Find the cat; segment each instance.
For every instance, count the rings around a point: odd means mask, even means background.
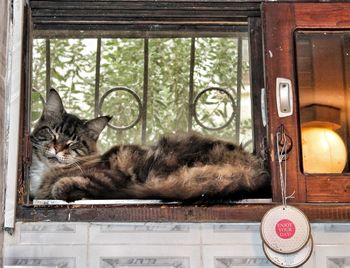
[[[30,195],[33,199],[37,195],[39,187],[43,182],[44,175],[51,170],[58,169],[70,166],[78,165],[79,159],[90,157],[96,157],[98,154],[96,143],[99,135],[105,127],[111,118],[108,116],[103,116],[90,120],[83,120],[72,114],[67,113],[63,107],[62,101],[59,95],[55,89],[50,89],[44,109],[30,136],[32,147],[32,162],[29,175],[30,181],[29,185],[30,191]]]
[[[32,184],[30,190],[32,198],[41,199],[56,199],[70,201],[82,199],[160,199],[168,201],[195,202],[193,201],[210,202],[216,200],[237,200],[251,196],[264,195],[269,187],[269,176],[264,168],[261,159],[245,151],[239,146],[223,140],[208,137],[195,133],[187,133],[167,135],[160,138],[154,146],[130,145],[115,145],[103,154],[97,154],[96,143],[99,135],[112,117],[104,116],[86,121],[66,112],[59,94],[51,88],[42,116],[31,134],[31,140],[33,144],[33,160],[30,179]],[[40,173],[36,170],[41,168]]]

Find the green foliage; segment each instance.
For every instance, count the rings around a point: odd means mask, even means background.
[[[109,39],[101,39],[101,58],[99,88],[99,98],[107,94],[101,107],[101,113],[113,116],[111,124],[118,127],[124,127],[129,125],[138,118],[139,111],[135,98],[126,91],[108,91],[113,88],[120,87],[126,87],[136,93],[143,103],[144,85],[148,82],[145,140],[146,143],[153,143],[159,135],[171,132],[188,130],[190,74],[190,64],[191,38],[150,38],[148,43],[149,57],[148,79],[144,82],[144,52],[146,40],[138,38],[123,38]],[[97,39],[50,39],[50,58],[51,62],[50,85],[58,90],[68,111],[76,114],[84,118],[93,118],[95,111],[95,92]],[[209,87],[219,87],[225,89],[237,100],[237,38],[195,38],[194,96]],[[249,86],[246,81],[249,76],[249,60],[244,58],[242,70],[242,87],[241,102],[232,107],[232,103],[226,94],[215,91],[206,92],[198,101],[197,110],[198,119],[207,127],[216,128],[224,124],[233,112],[240,111],[240,127],[236,130],[235,119],[225,128],[220,130],[205,130],[192,119],[194,130],[234,140],[236,131],[241,138],[235,142],[247,143],[252,137],[252,129]],[[46,39],[35,39],[33,45],[33,63],[32,68],[33,82],[32,107],[32,121],[36,120],[40,115],[42,108],[41,96],[45,96],[46,88]],[[101,134],[100,143],[103,150],[116,143],[142,143],[142,119],[133,127],[126,130],[116,130],[110,127]],[[244,41],[245,47],[249,43]]]
[[[177,131],[186,131],[188,123],[188,115],[189,111],[188,104],[190,65],[190,55],[191,39],[185,38],[177,38],[175,39],[151,39],[149,43],[150,49],[149,87],[147,116],[148,120],[147,135],[147,141],[151,143],[161,134]]]

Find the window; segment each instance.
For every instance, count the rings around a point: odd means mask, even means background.
[[[181,220],[203,220],[230,219],[230,206],[196,208],[191,206],[143,204],[117,205],[113,204],[91,205],[33,205],[28,200],[25,182],[29,156],[28,145],[28,134],[41,109],[46,88],[53,86],[63,93],[67,110],[81,115],[86,109],[90,117],[110,111],[113,103],[113,109],[131,108],[127,117],[115,117],[101,141],[102,148],[114,143],[111,136],[122,138],[127,142],[149,143],[164,132],[174,131],[173,125],[178,125],[183,131],[191,129],[223,137],[229,136],[234,141],[242,143],[247,149],[265,156],[265,129],[261,118],[260,91],[263,86],[262,41],[261,36],[260,3],[175,2],[171,1],[153,2],[124,2],[54,1],[46,2],[29,0],[27,35],[25,92],[22,105],[23,153],[24,164],[21,168],[17,214],[20,219],[39,220],[48,217],[52,220],[70,219],[75,220]],[[248,219],[257,219],[262,216],[261,204],[250,208],[237,204],[232,212]],[[170,118],[166,118],[169,105],[178,112]],[[73,99],[86,99],[82,108]],[[159,87],[169,95],[164,97]],[[153,113],[156,108],[163,116]],[[116,54],[121,62],[116,63]],[[116,65],[124,68],[114,69]],[[25,113],[29,108],[32,113]],[[69,53],[61,53],[63,49]]]
[[[278,164],[276,160],[276,133],[283,127],[289,138],[287,193],[295,198],[290,201],[303,210],[311,221],[326,220],[350,220],[350,187],[348,154],[336,161],[337,170],[316,164],[315,169],[310,168],[310,153],[304,140],[315,138],[307,130],[327,127],[333,132],[347,152],[349,144],[348,105],[348,38],[350,26],[347,13],[348,3],[263,3],[261,7],[259,1],[245,2],[227,2],[195,1],[127,2],[54,1],[46,2],[30,0],[27,19],[25,59],[26,64],[21,113],[21,155],[24,161],[20,162],[18,183],[19,187],[17,217],[23,220],[37,220],[156,221],[260,221],[265,212],[281,200]],[[32,122],[38,116],[45,93],[42,89],[50,86],[62,86],[62,91],[67,93],[73,83],[78,94],[70,98],[79,98],[86,94],[87,109],[92,116],[109,111],[108,105],[117,96],[135,104],[128,118],[120,118],[120,122],[113,121],[109,133],[124,133],[127,140],[148,143],[156,136],[172,129],[171,123],[181,121],[181,129],[194,129],[221,136],[233,131],[236,141],[243,142],[249,149],[268,158],[272,179],[272,203],[201,206],[182,206],[178,204],[152,204],[48,205],[33,206],[27,199],[25,180],[30,156],[28,136]],[[222,43],[221,49],[231,49],[237,60],[233,71],[222,72],[229,83],[215,83],[199,78],[207,74],[201,68],[210,61],[201,52],[201,44],[211,43],[211,49]],[[183,109],[182,117],[169,119],[159,127],[149,128],[157,119],[151,111],[152,105],[163,106],[163,102],[154,101],[159,97],[156,87],[165,81],[160,78],[168,75],[172,79],[164,88],[172,88],[176,80],[182,91],[178,104],[172,107],[179,111]],[[63,46],[72,47],[88,54],[89,68],[81,70],[86,77],[83,84],[89,87],[81,94],[82,85],[78,75],[72,80],[71,72],[77,65],[59,66],[56,52]],[[112,49],[133,49],[132,61],[123,61],[125,68],[117,73],[121,80],[115,81],[108,76],[106,46]],[[276,103],[276,78],[284,78],[290,81],[293,96],[292,113],[286,116],[279,116]],[[170,49],[183,51],[176,56],[186,63],[180,66],[179,76],[170,75],[174,66],[165,66],[164,62],[171,57]],[[219,125],[212,124],[207,114],[213,111],[207,100],[215,106],[219,97],[227,98],[222,107],[218,107]],[[251,118],[244,117],[239,104],[250,99],[251,103]],[[266,102],[267,120],[262,120],[265,114],[261,112],[261,90],[266,87]],[[129,64],[137,66],[136,82],[130,83]],[[235,116],[231,122],[229,110],[224,117],[221,112],[231,106]],[[67,75],[68,83],[57,83],[59,75]],[[79,111],[72,100],[67,108]],[[163,48],[162,52],[152,53],[158,48]],[[325,74],[325,69],[337,70]],[[224,128],[210,132],[209,128]],[[153,95],[145,100],[146,92]],[[101,145],[107,145],[105,137]],[[324,88],[328,84],[332,89]],[[239,87],[242,94],[237,94]],[[339,98],[334,98],[335,91]],[[30,88],[37,89],[31,93]]]
[[[296,61],[299,95],[299,105],[302,145],[301,143],[303,172],[310,174],[335,174],[348,173],[349,169],[347,153],[349,150],[349,103],[348,88],[349,66],[348,56],[350,31],[327,31],[298,31],[295,33],[296,51]]]
[[[47,88],[55,87],[62,95],[67,110],[83,118],[91,118],[98,115],[113,115],[112,121],[99,139],[102,151],[107,150],[111,145],[136,143],[151,144],[162,134],[177,131],[197,131],[224,138],[243,145],[247,150],[253,151],[252,132],[249,53],[247,27],[242,25],[241,32],[223,28],[221,32],[173,32],[169,34],[154,33],[155,37],[142,38],[138,36],[110,38],[33,38],[32,85],[33,91],[31,104],[32,116],[31,122],[34,123],[41,114]],[[114,35],[119,36],[117,31]]]

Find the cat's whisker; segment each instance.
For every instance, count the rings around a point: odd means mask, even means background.
[[[73,167],[77,168],[82,172],[80,173],[84,174],[84,172],[81,166],[78,162],[73,162],[72,165]]]

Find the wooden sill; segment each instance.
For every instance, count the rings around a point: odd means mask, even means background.
[[[236,203],[238,204],[222,205],[203,206],[172,204],[119,204],[95,204],[97,205],[79,204],[43,205],[38,206],[30,205],[20,205],[17,209],[17,220],[22,221],[70,221],[74,222],[78,221],[99,222],[260,222],[266,211],[280,203],[249,203]],[[350,203],[295,203],[294,205],[303,211],[308,217],[311,222],[346,222],[350,221]]]

